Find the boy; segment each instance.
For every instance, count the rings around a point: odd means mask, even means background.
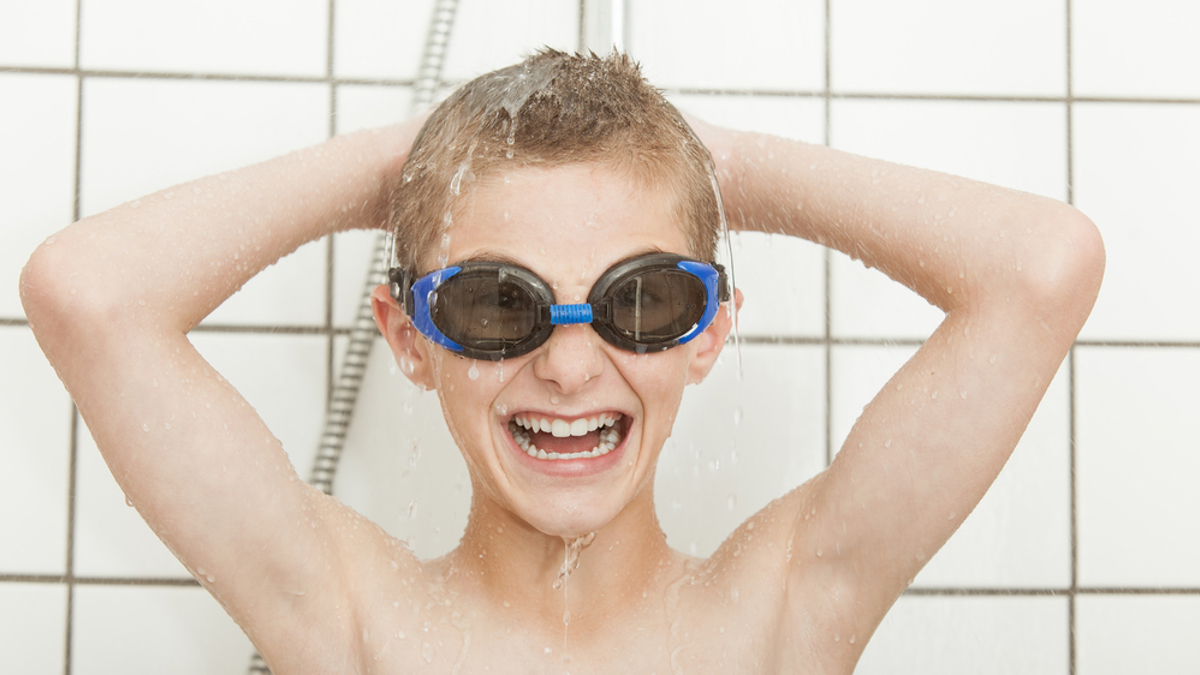
[[[416,137],[416,123],[351,135],[227,175],[206,178],[81,221],[35,252],[22,277],[22,299],[38,340],[73,395],[117,480],[149,524],[243,627],[277,674],[351,672],[850,672],[886,610],[980,499],[1013,448],[1091,308],[1103,271],[1103,248],[1093,225],[1070,207],[1046,199],[794,142],[684,122],[624,57],[593,58],[542,52],[518,66],[480,77],[442,105]],[[725,343],[738,302],[712,258],[722,210],[699,135],[711,150],[731,228],[787,233],[841,249],[901,280],[947,313],[943,324],[868,406],[829,469],[752,516],[706,561],[667,548],[653,510],[653,475],[685,385],[705,378]],[[247,404],[189,345],[186,333],[255,273],[300,245],[336,230],[386,223],[397,229],[397,268],[373,296],[376,319],[404,373],[417,384],[435,390],[472,476],[473,506],[461,545],[441,560],[421,561],[379,529],[299,480],[278,443]]]

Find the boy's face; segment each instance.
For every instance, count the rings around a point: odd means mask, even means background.
[[[600,529],[636,499],[652,509],[651,488],[657,456],[669,434],[686,384],[701,380],[715,362],[731,321],[723,307],[713,325],[695,340],[663,352],[640,355],[609,345],[586,324],[556,326],[547,342],[525,356],[493,362],[461,358],[408,331],[405,344],[392,343],[414,381],[437,389],[450,429],[471,470],[477,498],[489,499],[546,534],[572,536]],[[442,249],[433,251],[421,267],[423,272],[470,260],[501,261],[525,267],[554,288],[557,303],[585,303],[593,284],[611,266],[633,256],[656,251],[688,255],[687,241],[668,195],[644,188],[599,164],[506,170],[480,183],[462,200]],[[579,420],[594,420],[584,435],[561,436],[527,429],[531,422],[545,419],[560,429]],[[612,448],[606,454],[572,459],[544,459],[528,455],[528,446],[565,455],[603,448],[606,438]]]

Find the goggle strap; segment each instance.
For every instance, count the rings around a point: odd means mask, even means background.
[[[587,303],[579,304],[558,304],[549,306],[550,316],[550,323],[553,325],[580,324],[580,323],[589,324],[593,322],[593,314],[592,305]]]

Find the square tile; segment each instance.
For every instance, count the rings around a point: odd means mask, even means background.
[[[0,73],[0,122],[0,203],[0,282],[0,318],[16,318],[24,316],[18,297],[18,280],[21,269],[37,245],[48,236],[73,221],[75,169],[77,84],[75,78],[67,76]],[[20,6],[41,6],[34,3],[20,3]]]
[[[1059,103],[1000,101],[924,101],[843,99],[832,101],[830,128],[832,146],[841,150],[903,164],[945,172],[1065,201],[1067,197],[1067,159],[1066,108]]]
[[[36,584],[0,582],[0,652],[3,656],[5,671],[25,675],[58,675],[64,672],[64,659],[66,652],[66,625],[67,599],[66,586],[59,584]]]
[[[0,62],[7,66],[25,66],[70,68],[74,66],[76,31],[76,14],[77,0],[43,0],[38,2],[7,2],[0,5]]]
[[[761,338],[798,337],[821,338],[825,331],[825,249],[813,243],[793,237],[739,231],[730,238],[733,264],[726,264],[736,288],[743,292],[744,303],[738,314],[734,337],[753,339]],[[729,257],[722,248],[717,259],[722,260]]]
[[[900,598],[880,626],[868,645],[855,671],[858,675],[952,675],[963,673],[978,675],[1062,675],[1069,671],[1069,628],[1067,599],[1059,597],[926,597],[907,595]]]
[[[72,624],[72,673],[79,675],[108,675],[112,673],[146,674],[167,672],[179,675],[215,675],[245,672],[254,647],[215,600],[199,587],[178,587],[83,585],[75,588]]]
[[[458,5],[441,80],[451,81],[469,79],[495,69],[514,64],[545,46],[574,53],[579,47],[579,3],[554,0],[516,0],[500,3],[484,0],[461,0]]]
[[[1052,384],[1009,461],[977,507],[941,551],[932,558],[916,579],[914,588],[1064,588],[1070,585],[1071,563],[1070,521],[1069,404],[1068,377],[1064,366]],[[834,346],[831,363],[833,448],[839,449],[864,407],[917,349],[913,346]]]
[[[1200,177],[1200,105],[1081,103],[1074,107],[1074,203],[1097,224],[1106,244],[1107,264],[1103,288],[1081,337],[1096,340],[1171,340],[1194,341],[1200,333],[1200,313],[1189,310],[1200,295],[1200,273],[1191,254],[1200,248],[1200,235],[1192,197]]]
[[[447,427],[436,392],[424,392],[410,383],[400,372],[384,339],[376,338],[335,479],[334,492],[340,500],[409,545],[415,554],[424,559],[442,556],[457,546],[468,519],[472,486],[466,464]],[[503,374],[503,365],[479,363],[481,377],[498,377]],[[345,351],[346,338],[335,341],[335,358],[339,363]]]
[[[333,265],[332,314],[334,326],[352,328],[363,296],[368,272],[372,263],[379,230],[359,230],[335,234]],[[408,87],[344,85],[337,88],[337,132],[341,133],[393,124],[411,115],[413,102],[412,90]]]
[[[161,578],[188,579],[192,576],[157,537],[130,503],[108,469],[93,439],[81,420],[79,432],[76,477],[74,548],[74,573],[77,577],[130,578]]]
[[[1084,594],[1076,598],[1077,674],[1082,675],[1116,675],[1126,673],[1192,673],[1200,669],[1200,645],[1195,638],[1200,632],[1200,599],[1194,595],[1098,595]]]
[[[1200,394],[1194,385],[1200,377],[1200,350],[1192,349],[1077,347],[1076,368],[1078,551],[1079,582],[1081,586],[1131,588],[1160,587],[1200,587],[1200,541],[1194,535],[1200,501],[1195,485],[1200,472],[1200,453],[1196,453],[1196,439],[1200,437]]]
[[[831,55],[832,87],[839,92],[943,94],[1064,95],[1066,86],[1066,14],[1062,4],[1030,0],[1016,0],[1002,3],[956,2],[949,0],[918,0],[900,3],[883,0],[833,0],[831,14]]]
[[[0,369],[4,374],[0,388],[0,429],[4,429],[4,439],[0,446],[0,463],[9,479],[0,496],[0,573],[61,574],[65,568],[67,531],[72,405],[62,385],[42,354],[28,327],[0,327]]]
[[[719,0],[688,1],[682,0],[638,0],[628,3],[626,50],[642,63],[648,79],[659,87],[703,89],[821,91],[824,87],[824,3],[820,0],[751,0],[739,3],[737,12]]]
[[[301,478],[308,478],[319,439],[325,404],[326,340],[323,336],[253,334],[195,333],[190,337],[200,352],[249,402],[286,449]],[[81,576],[118,577],[189,577],[189,573],[161,543],[134,509],[129,507],[121,490],[107,469],[91,437],[80,439],[75,541],[75,573]]]
[[[339,78],[384,79],[389,80],[412,79],[416,77],[430,24],[434,0],[408,0],[402,3],[388,0],[334,0],[334,71]]]
[[[166,3],[153,0],[83,0],[80,29],[80,63],[86,69],[149,72],[215,73],[319,77],[325,75],[329,3],[325,0],[259,0],[250,3],[237,0],[190,0]]]
[[[341,85],[336,88],[336,134],[343,134],[362,129],[392,125],[408,118],[418,111],[413,110],[413,96],[411,87],[371,85]]]
[[[914,587],[951,587],[1029,589],[1063,589],[1071,585],[1070,408],[1067,369],[1065,365],[1059,372],[1005,467],[979,504],[942,550],[935,555],[917,577]]]
[[[837,100],[832,103],[831,143],[840,150],[958,175],[1060,199],[1066,199],[1066,141],[1064,108],[1057,104],[1003,102]],[[940,323],[942,312],[877,270],[868,270],[843,255],[834,255],[831,263],[832,331],[839,337],[925,337]]]
[[[1200,41],[1196,40],[1195,27],[1200,24],[1200,6],[1190,0],[1148,0],[1132,6],[1125,3],[1100,0],[1073,0],[1071,7],[1073,61],[1072,66],[1073,90],[1075,96],[1131,96],[1197,98],[1200,94]]]
[[[760,96],[677,94],[668,92],[668,99],[678,108],[686,113],[694,114],[711,123],[736,129],[770,134],[818,144],[824,142],[825,108],[824,99],[801,96]]]
[[[81,199],[85,216],[198,176],[230,170],[324,140],[329,133],[329,91],[326,85],[291,83],[126,80],[113,78],[85,81],[81,183]],[[306,246],[260,274],[206,320],[211,323],[321,325],[325,316],[325,246],[318,243]]]
[[[769,503],[802,484],[825,467],[825,437],[824,348],[805,345],[740,345],[728,344],[717,365],[703,384],[687,389],[671,435],[663,449],[656,474],[655,499],[659,519],[671,546],[690,555],[709,556],[737,526]]]
[[[839,252],[835,252],[830,256],[829,265],[830,322],[832,336],[839,338],[924,340],[933,332],[945,317],[944,312],[929,303],[910,289],[888,277],[876,269],[871,269]]]
[[[321,335],[243,334],[217,333],[194,333],[189,337],[200,353],[250,404],[282,445],[300,476],[305,479],[309,477],[318,445],[325,411],[328,363],[328,337]]]

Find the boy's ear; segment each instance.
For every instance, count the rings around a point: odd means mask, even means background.
[[[385,338],[401,370],[410,381],[426,390],[434,389],[434,379],[431,367],[431,362],[426,352],[428,345],[413,325],[411,320],[390,293],[387,284],[381,284],[372,291],[371,298],[373,314],[377,325],[381,333]]]
[[[735,288],[733,302],[724,304],[718,311],[711,325],[699,336],[692,341],[694,345],[693,357],[689,367],[687,384],[700,383],[707,375],[715,364],[725,343],[736,316],[744,300],[741,290]]]

